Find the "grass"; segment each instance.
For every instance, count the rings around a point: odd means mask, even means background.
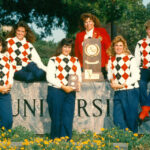
[[[56,138],[54,141],[50,139],[48,135],[43,135],[41,136],[29,131],[26,128],[19,126],[11,130],[5,130],[3,126],[1,130],[0,131],[0,149],[20,150],[50,150],[48,149],[55,150],[88,150],[86,149],[93,150],[109,150],[120,149],[119,145],[113,146],[113,143],[127,143],[128,145],[128,149],[131,150],[148,150],[150,146],[150,136],[145,134],[146,135],[142,135],[134,134],[128,129],[124,130],[117,129],[119,128],[106,129],[102,128],[101,130],[101,134],[97,134],[90,131],[84,131],[84,130],[80,133],[76,131],[73,131],[73,135],[71,140],[69,141],[68,142],[68,137]],[[15,142],[21,142],[20,146],[16,146],[12,143]]]

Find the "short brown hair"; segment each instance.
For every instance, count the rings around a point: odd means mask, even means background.
[[[116,54],[114,48],[115,44],[119,42],[122,42],[124,47],[124,53],[129,54],[131,54],[128,48],[126,40],[122,37],[124,36],[119,35],[115,37],[111,44],[111,47],[107,50],[107,54],[110,56],[115,56]]]
[[[65,38],[61,40],[56,50],[56,52],[54,56],[59,56],[62,52],[62,48],[64,45],[71,46],[71,51],[70,55],[73,56],[74,56],[74,43],[73,39],[69,38]]]
[[[84,25],[84,21],[88,18],[91,18],[89,19],[93,20],[95,28],[96,27],[100,27],[101,26],[100,23],[99,19],[94,15],[90,13],[84,13],[82,14],[81,14],[79,23],[79,27],[80,31],[84,31],[85,29]]]

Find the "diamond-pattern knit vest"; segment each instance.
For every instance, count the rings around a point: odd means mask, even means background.
[[[10,70],[10,62],[8,53],[3,53],[5,54],[0,53],[0,86],[4,86],[8,84],[9,83],[9,79],[8,81],[9,78]]]
[[[111,59],[111,66],[113,78],[114,79],[116,83],[120,84],[124,84],[128,79],[130,76],[131,78],[130,63],[132,62],[130,62],[133,57],[132,55],[123,55],[125,56],[113,57]],[[120,90],[122,90],[130,88],[131,89],[135,87],[137,87],[137,85],[133,84],[129,87],[127,86],[124,88]]]
[[[140,49],[140,53],[141,57],[139,58],[141,58],[141,62],[140,67],[144,68],[145,69],[150,69],[150,40],[149,40],[145,38],[141,40],[138,42],[138,44]]]
[[[62,58],[62,54],[61,56],[52,57],[51,60],[54,61],[56,68],[56,72],[55,77],[59,79],[63,85],[67,85],[68,84],[68,80],[69,74],[76,74],[77,68],[77,64],[79,63],[77,58],[75,57],[70,57],[72,56],[67,57],[63,56]]]
[[[12,64],[14,70],[15,69],[17,71],[21,70],[23,66],[24,67],[28,65],[26,64],[28,64],[32,61],[31,60],[32,55],[31,54],[32,48],[29,43],[30,42],[25,41],[27,40],[19,41],[14,37],[15,38],[12,38],[8,39],[8,51],[10,55],[10,60]]]

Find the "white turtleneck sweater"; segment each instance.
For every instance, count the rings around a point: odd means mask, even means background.
[[[47,68],[47,72],[46,76],[48,83],[49,86],[52,86],[56,88],[61,88],[62,85],[67,85],[68,83],[68,78],[69,74],[74,74],[78,75],[79,82],[81,82],[82,78],[81,80],[81,69],[80,64],[77,58],[75,57],[69,56],[71,55],[66,56],[62,54],[58,55],[60,56],[55,56],[50,58],[48,64]]]

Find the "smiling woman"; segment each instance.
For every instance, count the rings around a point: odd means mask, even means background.
[[[8,35],[7,41],[9,56],[10,54],[10,60],[12,64],[13,68],[15,72],[14,78],[17,80],[28,82],[31,82],[45,80],[45,76],[46,66],[44,66],[36,50],[32,44],[35,40],[35,36],[34,34],[29,27],[24,21],[19,21],[12,29],[10,33]]]
[[[79,62],[77,58],[72,56],[71,53],[73,46],[73,41],[72,39],[64,38],[60,43],[56,55],[50,58],[47,68],[47,75],[46,75],[48,83],[48,92],[47,99],[49,112],[51,119],[51,138],[53,139],[68,136],[70,140],[72,136],[72,129],[74,114],[76,91],[80,91],[81,74],[81,70]],[[68,85],[69,77],[71,75],[75,75],[78,77],[79,81],[77,81],[77,90],[72,87]]]
[[[24,27],[18,27],[16,31],[16,36],[19,40],[23,40],[24,36],[25,38],[26,32],[26,31]]]
[[[132,131],[134,132],[138,132],[138,121],[137,123],[138,115],[139,95],[139,84],[138,82],[140,78],[140,71],[137,65],[136,66],[136,61],[134,57],[133,57],[128,49],[126,40],[121,36],[116,36],[113,41],[112,40],[111,47],[108,49],[108,53],[110,57],[108,64],[108,77],[111,86],[114,91],[114,99],[113,112],[114,124],[120,128],[123,129],[128,128]],[[130,111],[130,116],[129,114]]]

